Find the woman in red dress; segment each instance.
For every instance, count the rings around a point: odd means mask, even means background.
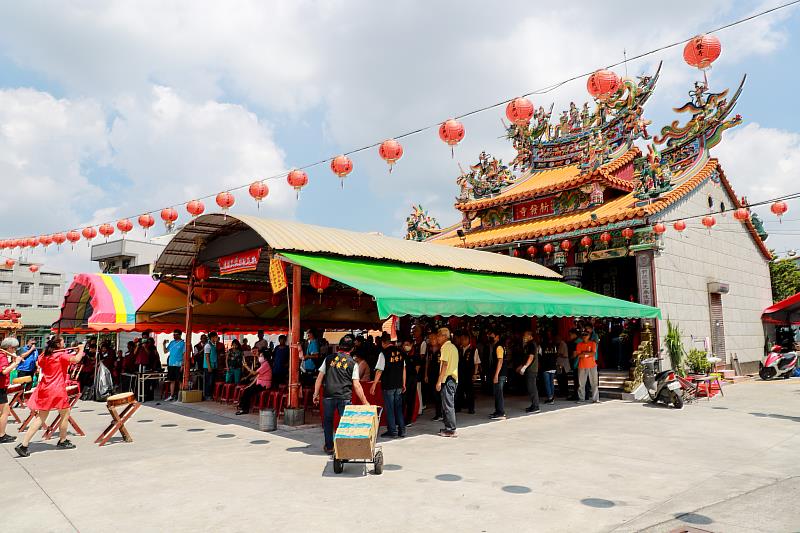
[[[84,358],[83,346],[64,350],[64,340],[59,336],[55,336],[48,341],[45,351],[37,362],[40,369],[40,377],[39,382],[27,402],[27,407],[32,411],[36,411],[37,415],[31,423],[22,441],[15,449],[18,454],[23,457],[29,456],[28,445],[35,434],[43,425],[52,410],[58,410],[60,415],[59,440],[57,447],[63,449],[70,449],[76,447],[66,438],[70,408],[66,390],[68,369],[71,364],[80,362]]]

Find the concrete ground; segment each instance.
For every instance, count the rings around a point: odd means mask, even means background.
[[[509,401],[510,420],[490,423],[488,398],[482,399],[477,415],[459,415],[459,438],[446,440],[432,434],[440,427],[426,418],[409,429],[409,438],[382,443],[387,465],[379,477],[361,465],[346,465],[344,474],[334,475],[330,459],[322,453],[320,428],[262,433],[254,427],[255,418],[233,417],[231,407],[208,404],[145,404],[128,424],[136,442],[129,444],[118,441],[101,448],[91,443],[110,419],[101,403],[82,402],[74,413],[88,437],[75,437],[76,450],[55,450],[55,441],[31,443],[31,458],[17,459],[11,444],[0,448],[0,478],[5,494],[2,516],[3,531],[137,531],[445,531],[474,532],[513,531],[667,531],[772,532],[800,530],[800,517],[794,507],[800,499],[800,413],[800,379],[767,383],[757,381],[725,387],[725,397],[688,405],[681,411],[638,403],[606,400],[597,406],[558,402],[535,415],[524,415],[522,398]]]

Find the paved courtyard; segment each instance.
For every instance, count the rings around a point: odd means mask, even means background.
[[[476,415],[460,415],[459,439],[442,439],[432,434],[439,426],[427,420],[414,425],[405,440],[382,443],[387,465],[384,474],[376,477],[361,465],[347,465],[343,475],[335,475],[328,457],[321,453],[321,430],[314,428],[263,433],[254,426],[255,418],[235,418],[230,408],[213,405],[145,404],[129,424],[135,443],[117,442],[99,449],[92,441],[110,419],[100,403],[82,402],[74,413],[88,435],[74,438],[77,450],[54,450],[55,441],[31,444],[32,457],[18,460],[10,444],[0,449],[0,475],[6,495],[3,517],[4,531],[171,531],[488,531],[669,531],[688,527],[714,532],[798,531],[800,518],[792,509],[800,497],[800,467],[796,458],[800,443],[800,379],[770,383],[751,382],[725,387],[725,397],[686,406],[681,411],[618,400],[583,406],[560,401],[537,415],[522,415],[523,400],[512,401],[509,412],[520,413],[503,422],[488,422],[488,398],[483,401]]]

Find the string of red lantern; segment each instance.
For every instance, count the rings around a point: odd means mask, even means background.
[[[269,193],[269,189],[267,185],[262,181],[256,181],[251,183],[248,189],[248,191],[251,197],[256,200],[257,204],[257,208],[260,209],[260,204],[263,199],[267,197]]]
[[[568,82],[588,76],[587,89],[601,101],[614,93],[621,82],[616,74],[610,69],[625,62],[641,58],[680,45],[684,45],[684,58],[689,65],[706,70],[721,54],[721,45],[716,37],[709,34],[720,30],[731,27],[786,7],[795,2],[791,2],[787,4],[771,8],[711,30],[706,34],[699,35],[683,41],[667,44],[615,63],[604,69],[590,73],[580,74],[549,86],[538,89],[526,94],[544,94],[552,91]],[[525,96],[483,107],[454,117],[454,121],[458,122],[458,119],[501,106],[506,105],[506,114],[513,122],[524,124],[527,114],[532,115],[533,107]],[[422,132],[437,126],[441,128],[444,123],[437,123],[402,134],[391,140],[398,145],[400,154],[386,153],[389,157],[397,154],[397,158],[383,157],[391,167],[402,155],[402,146],[395,140]],[[344,156],[369,149],[377,144],[346,152]],[[327,159],[304,166],[300,169],[318,165],[332,159]],[[146,232],[152,224],[140,224]],[[166,225],[170,228],[174,220],[165,220]],[[380,148],[384,147],[388,141],[380,144]],[[265,179],[274,179],[279,176],[273,176]],[[4,248],[13,247],[7,244]]]

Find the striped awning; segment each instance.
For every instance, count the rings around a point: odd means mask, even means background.
[[[158,283],[148,275],[120,274],[77,274],[74,279],[65,296],[59,320],[54,324],[54,328],[66,332],[113,331],[131,331],[136,329],[136,311],[154,290]]]

